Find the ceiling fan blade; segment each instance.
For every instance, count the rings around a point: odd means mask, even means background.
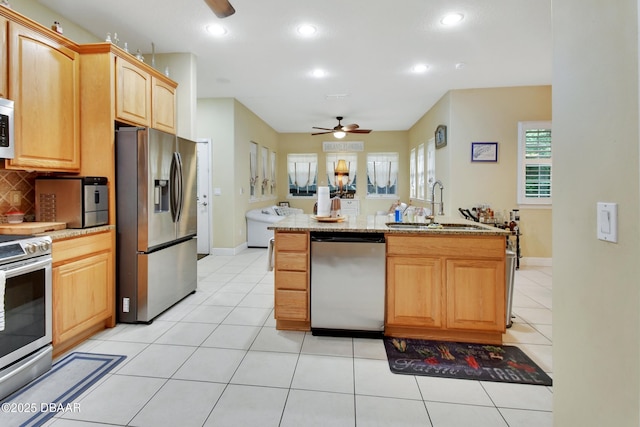
[[[321,132],[313,133],[310,135],[314,136],[312,135],[317,135],[328,134],[333,133],[333,130],[325,132]]]
[[[344,131],[348,131],[358,129],[359,127],[359,125],[354,123],[355,124],[351,124],[343,126],[342,125],[342,130]]]
[[[345,130],[345,132],[350,133],[358,133],[367,134],[371,132],[373,130],[367,129],[355,129],[353,130]]]
[[[205,0],[205,3],[210,7],[217,17],[221,18],[225,18],[234,14],[235,10],[228,0]]]
[[[312,129],[318,129],[328,131],[334,131],[334,129],[327,128],[317,127],[312,127]]]

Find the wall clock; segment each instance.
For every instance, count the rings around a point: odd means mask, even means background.
[[[435,144],[436,148],[441,148],[447,145],[447,127],[444,125],[438,125],[435,131]]]

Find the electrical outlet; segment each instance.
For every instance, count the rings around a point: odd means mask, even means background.
[[[13,191],[10,191],[10,204],[15,207],[19,207],[21,205],[22,197],[22,192],[17,190]]]

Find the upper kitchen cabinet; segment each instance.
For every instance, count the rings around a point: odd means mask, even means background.
[[[15,102],[14,132],[15,142],[15,158],[6,161],[6,167],[10,169],[52,171],[78,171],[80,167],[80,151],[79,136],[80,132],[79,95],[79,54],[63,44],[61,39],[47,36],[44,32],[31,29],[14,22],[8,22],[8,67],[10,71],[8,85],[8,97]]]
[[[147,127],[151,125],[151,75],[136,64],[122,57],[116,57],[116,119]]]
[[[116,120],[141,126],[150,127],[174,134],[176,133],[176,118],[175,101],[177,84],[169,79],[164,79],[154,70],[133,57],[123,52],[121,55],[116,55]]]
[[[4,18],[0,16],[0,85],[0,98],[8,98],[8,69],[7,56],[8,54],[7,43],[8,21]]]
[[[176,109],[175,105],[176,95],[176,86],[161,80],[156,77],[152,77],[152,122],[151,127],[160,130],[171,133],[176,133]]]

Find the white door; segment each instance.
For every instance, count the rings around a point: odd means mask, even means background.
[[[211,180],[211,165],[212,161],[211,156],[211,139],[199,139],[197,142],[197,235],[197,254],[209,254],[212,244],[212,231],[210,186]]]

